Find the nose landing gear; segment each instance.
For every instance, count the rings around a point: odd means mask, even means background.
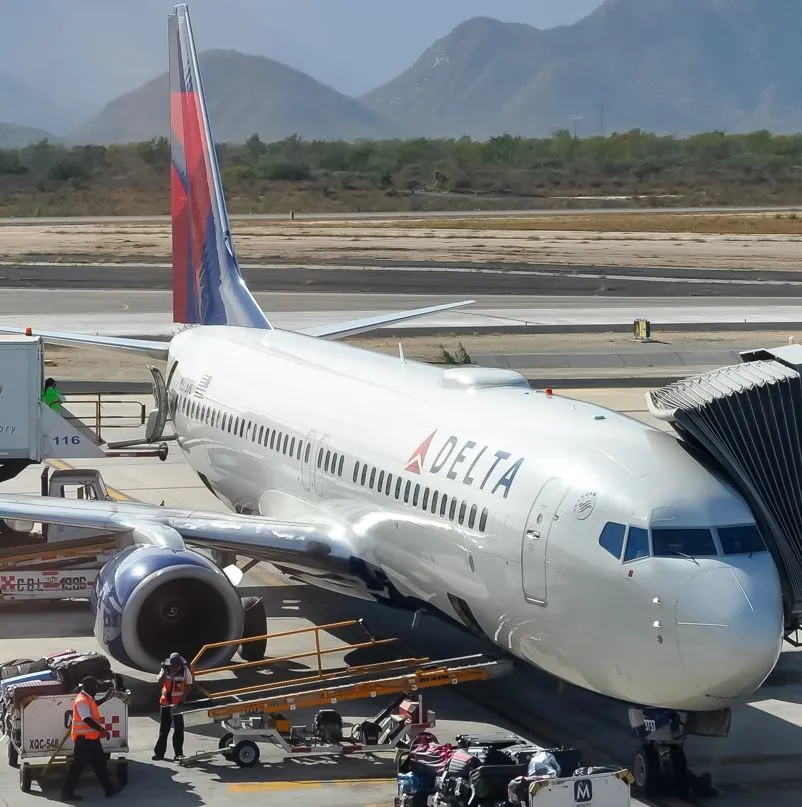
[[[641,745],[635,753],[632,764],[632,771],[635,787],[648,797],[672,795],[682,799],[711,797],[716,795],[711,774],[695,775],[689,771],[684,748],[685,739],[690,733],[708,736],[726,736],[729,730],[729,710],[724,710],[720,713],[687,713],[661,709],[640,709],[634,708],[629,710],[630,724],[641,741]]]

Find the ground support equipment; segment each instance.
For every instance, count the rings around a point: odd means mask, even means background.
[[[6,737],[11,746],[9,750],[9,764],[18,763],[20,788],[23,792],[29,792],[33,781],[43,782],[50,767],[67,765],[71,761],[74,749],[70,733],[74,694],[34,696],[23,701],[20,707],[7,716]],[[110,698],[98,705],[106,729],[111,735],[108,740],[103,740],[103,746],[108,758],[115,754],[113,769],[119,784],[124,787],[128,779],[128,764],[124,754],[128,754],[128,704],[131,693],[114,691]]]
[[[266,743],[286,753],[282,760],[303,756],[336,756],[392,752],[435,724],[436,715],[425,707],[421,691],[429,688],[491,679],[509,673],[512,668],[510,662],[483,655],[476,655],[433,661],[429,659],[404,658],[324,672],[322,657],[331,652],[346,653],[353,649],[392,643],[396,639],[382,639],[321,650],[320,633],[337,628],[363,626],[361,619],[256,637],[245,641],[266,641],[268,646],[274,638],[304,634],[314,636],[316,650],[287,657],[230,665],[209,670],[197,669],[198,662],[205,652],[224,643],[209,645],[202,649],[190,665],[197,678],[218,672],[258,666],[265,668],[299,658],[317,657],[317,672],[307,677],[213,693],[201,686],[204,697],[175,706],[177,714],[205,713],[209,721],[220,723],[223,730],[218,749],[186,756],[179,764],[184,765],[221,755],[244,767],[255,765],[260,757],[258,743]],[[373,718],[354,726],[349,739],[344,738],[342,719],[332,706],[344,702],[378,698],[392,695],[392,700]],[[298,709],[319,709],[313,727],[293,726],[283,715]]]

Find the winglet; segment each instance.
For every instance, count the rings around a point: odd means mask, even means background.
[[[242,277],[233,244],[214,142],[209,120],[189,12],[187,4],[178,4],[169,19],[171,154],[171,201],[172,213],[174,321],[187,324],[224,325],[269,329],[271,325],[249,291]]]

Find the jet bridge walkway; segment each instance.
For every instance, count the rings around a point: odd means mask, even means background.
[[[724,471],[752,508],[759,528],[778,568],[783,590],[786,638],[793,643],[797,642],[797,632],[802,625],[802,346],[790,345],[772,349],[749,351],[741,354],[742,363],[684,379],[647,394],[647,405],[654,416],[669,423],[690,446]]]

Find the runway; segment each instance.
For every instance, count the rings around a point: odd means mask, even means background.
[[[578,207],[570,209],[551,209],[547,208],[494,210],[488,209],[463,210],[327,213],[296,213],[293,219],[305,221],[325,220],[330,221],[416,219],[439,218],[485,218],[540,216],[571,216],[582,215],[640,213],[651,215],[670,214],[710,214],[780,212],[799,210],[798,206],[780,205],[782,206],[688,207],[644,208],[634,207]],[[50,224],[69,225],[151,222],[170,221],[170,216],[101,216],[0,218],[0,225]],[[290,212],[282,214],[241,214],[228,216],[233,221],[288,220]],[[590,200],[567,197],[551,201],[586,202]],[[477,197],[476,202],[481,203],[482,199]],[[599,202],[607,201],[600,197]]]
[[[631,327],[634,319],[648,318],[654,327],[721,326],[797,325],[802,323],[802,309],[797,299],[767,298],[758,304],[735,298],[682,298],[642,297],[623,299],[574,296],[477,295],[475,304],[463,309],[392,326],[392,332],[425,328],[429,330],[505,330],[546,328],[558,332],[593,327]],[[0,294],[0,323],[10,326],[114,335],[151,336],[173,333],[171,294],[164,291],[126,291],[9,289]],[[256,293],[256,299],[277,327],[291,330],[460,300],[467,297],[453,292],[445,295],[384,294]]]
[[[717,269],[677,266],[667,268],[552,264],[481,263],[476,264],[375,261],[369,264],[355,262],[332,265],[264,264],[242,263],[242,273],[252,291],[382,294],[405,293],[470,296],[483,295],[573,295],[605,298],[658,297],[724,297],[761,298],[802,296],[802,272],[786,269]],[[44,289],[170,290],[172,285],[171,266],[165,263],[132,263],[118,264],[21,263],[0,263],[0,287]]]

